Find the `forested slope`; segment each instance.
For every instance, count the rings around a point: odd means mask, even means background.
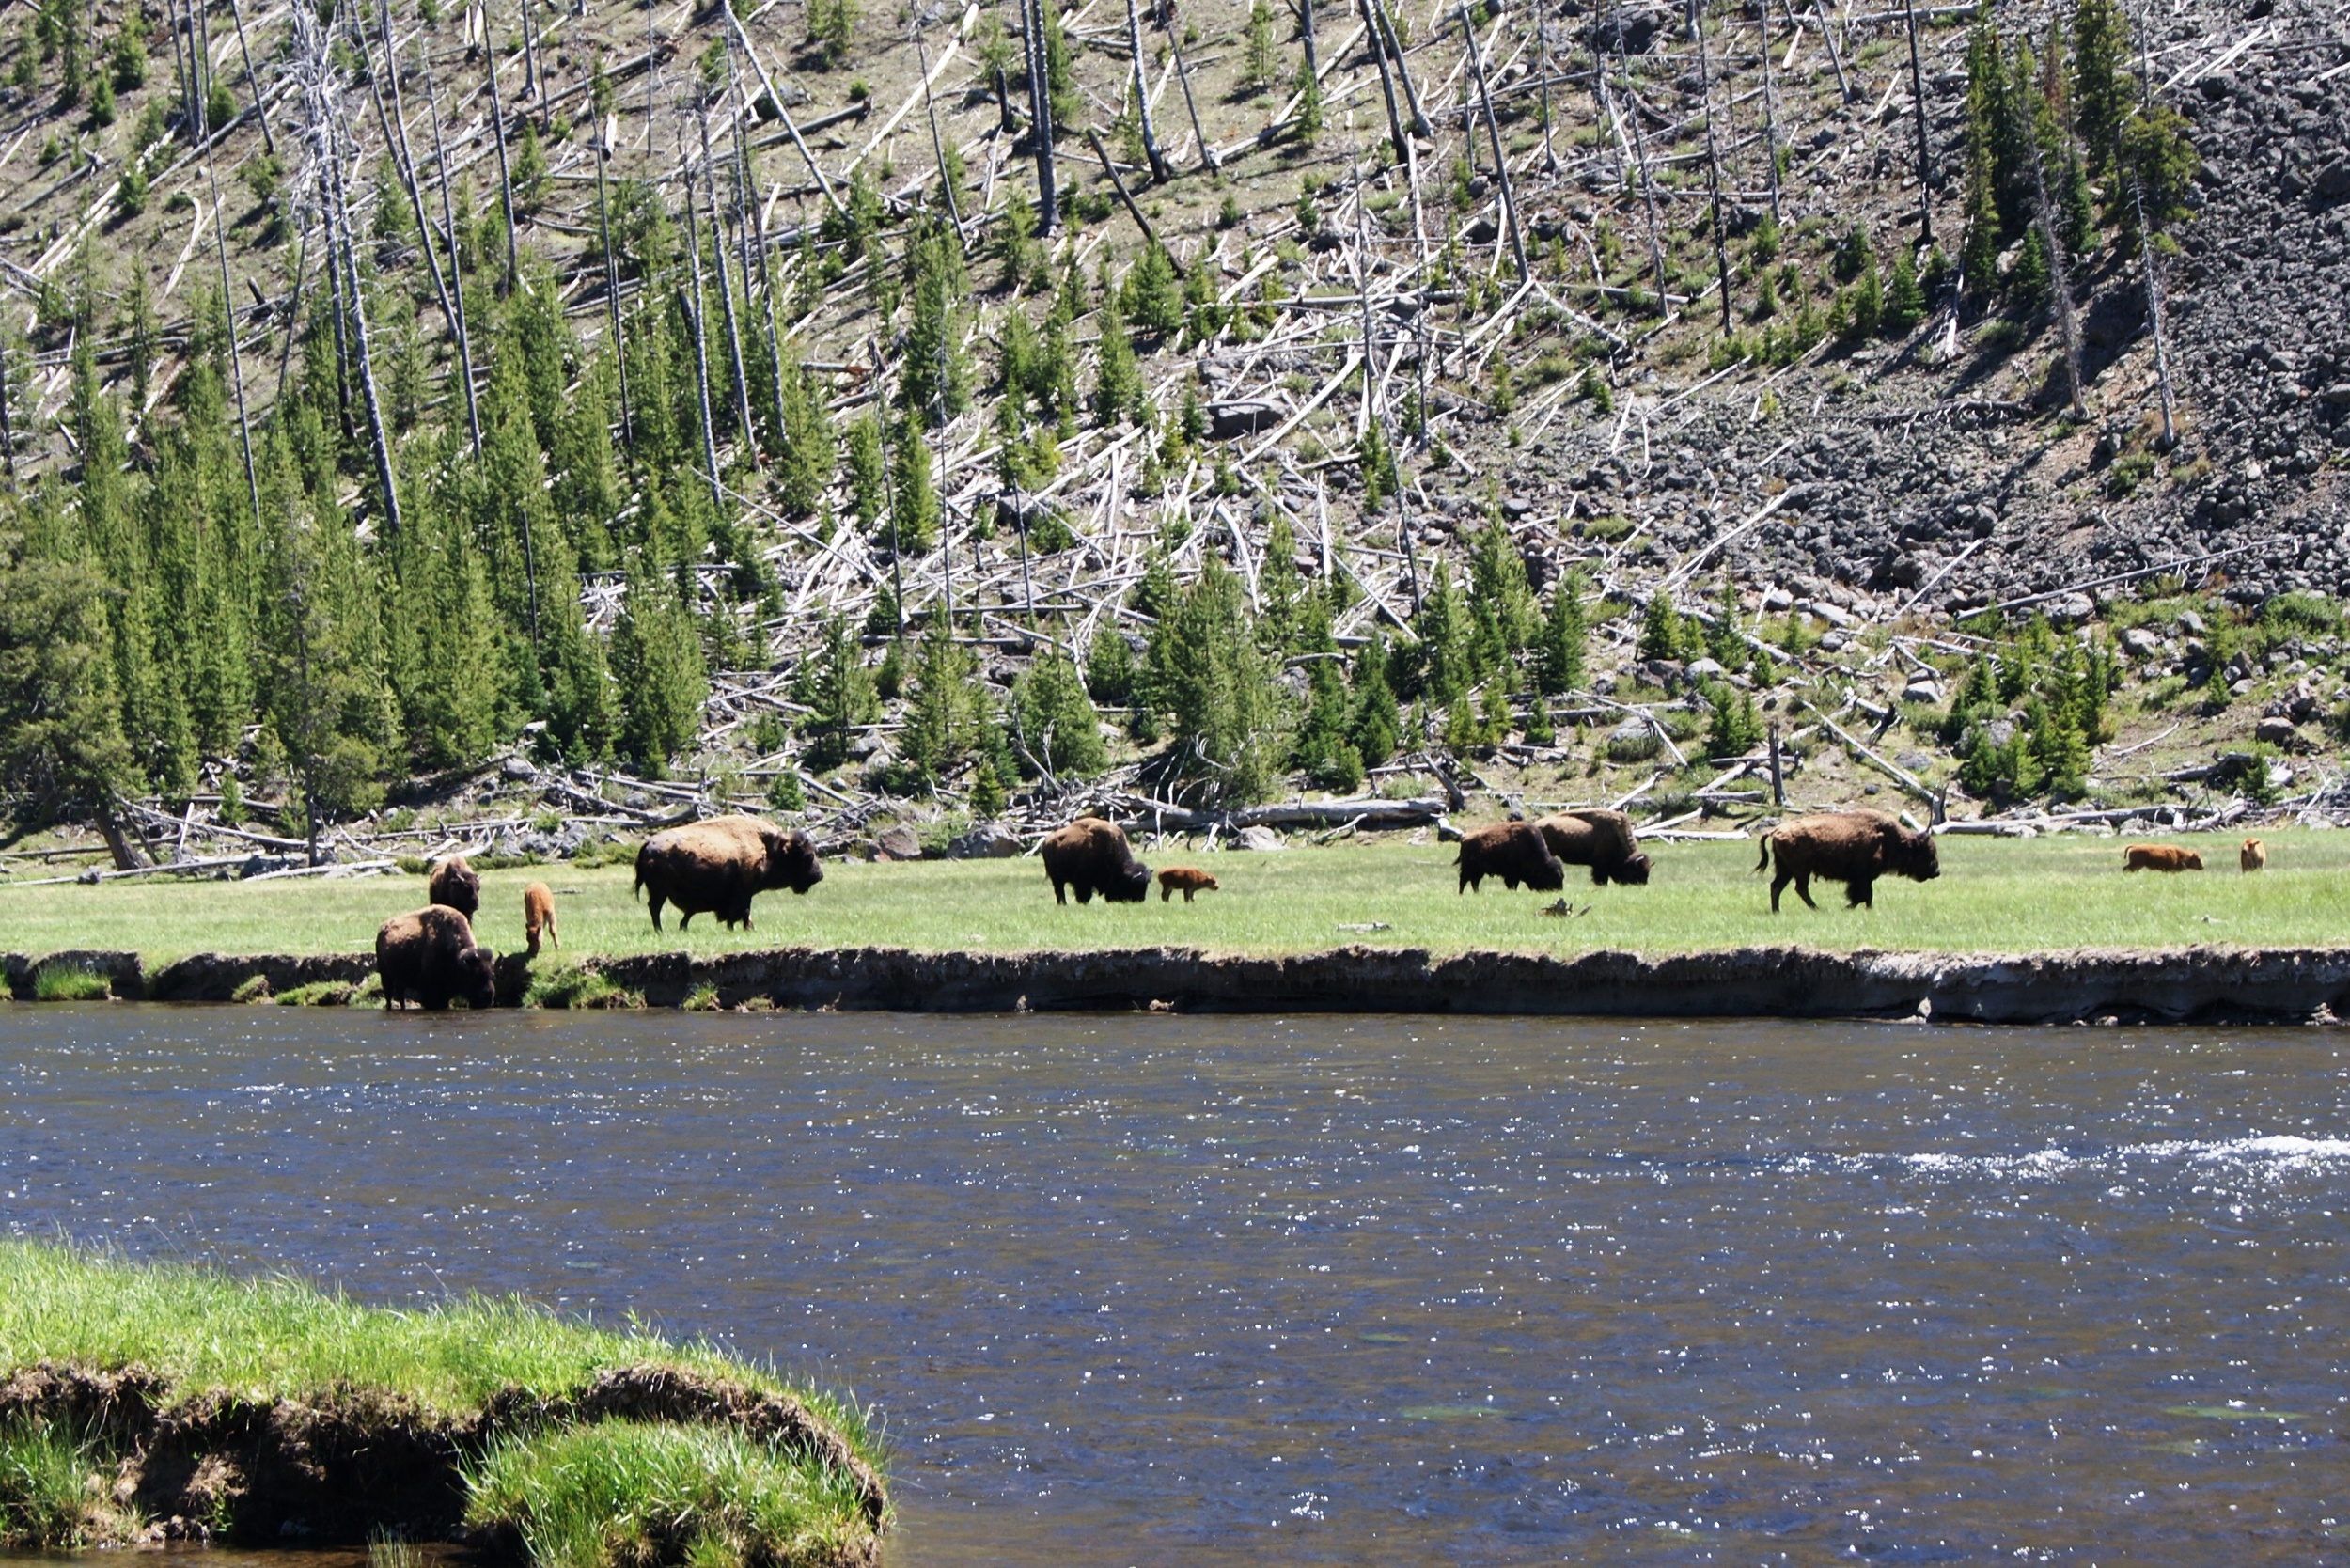
[[[2089,793],[2120,710],[2190,699],[2198,740],[2324,714],[2338,642],[2350,367],[2349,59],[2337,19],[2311,6],[2200,4],[2137,20],[2115,0],[1971,8],[1270,6],[887,8],[870,0],[691,6],[40,0],[0,40],[0,380],[9,466],[0,508],[0,746],[18,827],[97,820],[126,866],[240,823],[304,839],[396,806],[489,807],[462,788],[494,757],[538,810],[643,822],[676,808],[641,780],[857,827],[905,799],[987,818],[1023,791],[1048,815],[1104,775],[1129,797],[1224,806],[1414,770],[1502,793],[1594,793],[1691,760],[1745,758],[1779,713],[1816,746],[1868,720],[1917,795]]]

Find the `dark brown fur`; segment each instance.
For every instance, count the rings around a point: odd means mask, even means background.
[[[1194,902],[1194,892],[1220,890],[1217,879],[1212,874],[1191,868],[1166,868],[1158,872],[1162,902],[1167,902],[1172,893],[1180,889],[1186,902]]]
[[[2199,853],[2170,845],[2150,844],[2132,844],[2125,848],[2124,872],[2148,870],[2169,874],[2191,870],[2201,871],[2204,869]]]
[[[1459,846],[1457,892],[1475,887],[1481,891],[1481,881],[1488,876],[1501,879],[1507,888],[1514,891],[1521,883],[1534,891],[1559,891],[1564,885],[1565,865],[1552,854],[1540,828],[1528,822],[1505,822],[1466,833]]]
[[[680,930],[687,929],[694,914],[713,912],[729,927],[752,928],[751,902],[758,892],[785,887],[803,895],[824,876],[811,840],[803,831],[783,829],[750,816],[733,815],[690,823],[657,834],[641,845],[635,860],[634,890],[646,891],[654,929],[662,930],[661,912],[666,902],[681,911]]]
[[[1646,885],[1653,866],[1650,857],[1638,850],[1629,817],[1622,812],[1596,808],[1543,817],[1535,823],[1552,853],[1564,864],[1589,867],[1593,885],[1602,886],[1611,882],[1630,886]]]
[[[1151,879],[1151,870],[1135,859],[1121,828],[1101,818],[1080,817],[1044,839],[1041,853],[1058,904],[1066,902],[1065,889],[1073,889],[1080,904],[1088,903],[1097,890],[1107,902],[1141,902],[1146,898]]]
[[[1817,909],[1808,888],[1812,877],[1846,885],[1849,907],[1872,906],[1873,881],[1894,874],[1921,882],[1938,877],[1938,850],[1931,834],[1904,827],[1895,818],[1881,812],[1859,810],[1792,818],[1763,836],[1757,872],[1769,868],[1775,853],[1778,866],[1771,886],[1772,909],[1777,913],[1782,889],[1792,881],[1806,905]]]
[[[542,883],[533,882],[524,890],[524,913],[528,956],[535,958],[540,952],[541,933],[557,949],[561,946],[557,930],[552,891]]]
[[[486,1010],[494,1004],[494,954],[476,944],[469,921],[460,911],[436,904],[386,920],[379,929],[376,950],[387,1011],[413,997],[427,1011],[446,1011],[452,999],[462,998],[472,1009]]]
[[[478,912],[480,879],[462,855],[451,855],[433,862],[428,871],[428,894],[431,902],[457,910],[469,919]]]

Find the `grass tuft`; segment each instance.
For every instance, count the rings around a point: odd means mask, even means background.
[[[351,1005],[359,994],[359,986],[348,981],[327,980],[298,986],[277,995],[274,998],[277,1005],[302,1007],[336,1007]]]
[[[744,1568],[838,1561],[858,1516],[855,1489],[841,1472],[728,1429],[661,1423],[612,1421],[506,1441],[467,1473],[469,1526],[518,1534],[531,1561],[542,1568]]]
[[[554,1009],[583,1009],[622,1007],[643,1004],[600,972],[572,964],[559,966],[534,977],[525,997],[525,1006]]]
[[[87,1446],[77,1441],[61,1422],[17,1419],[0,1422],[0,1549],[80,1547],[91,1541],[102,1491],[102,1480]]]
[[[230,999],[233,1003],[251,1004],[267,1002],[273,999],[266,975],[256,974],[240,983],[232,993]]]
[[[35,1000],[45,1002],[69,1002],[106,1000],[110,993],[110,979],[104,974],[80,965],[44,964],[34,975]]]

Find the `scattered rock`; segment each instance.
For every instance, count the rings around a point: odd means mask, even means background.
[[[1260,825],[1251,825],[1242,829],[1230,839],[1229,847],[1236,851],[1258,852],[1278,852],[1286,847],[1279,834],[1270,827]]]
[[[951,839],[948,845],[946,857],[951,860],[1016,858],[1021,853],[1021,844],[1017,836],[1004,823],[990,820],[977,824],[969,831]]]
[[[898,823],[885,829],[874,839],[878,857],[885,861],[908,861],[921,859],[922,854],[919,838],[909,824]]]
[[[1661,738],[1653,725],[1643,717],[1627,717],[1607,731],[1605,744],[1609,760],[1620,762],[1637,762],[1654,758],[1662,749]]]

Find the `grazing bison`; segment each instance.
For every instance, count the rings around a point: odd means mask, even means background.
[[[1195,891],[1212,891],[1219,889],[1217,879],[1212,874],[1191,868],[1167,868],[1158,872],[1162,902],[1167,902],[1173,892],[1181,889],[1185,902],[1193,902]]]
[[[1630,886],[1648,884],[1652,866],[1651,858],[1637,849],[1630,819],[1621,811],[1593,808],[1543,817],[1535,823],[1552,853],[1564,864],[1587,866],[1595,886],[1614,883]]]
[[[445,1011],[453,998],[462,998],[471,1009],[483,1010],[494,1005],[494,953],[477,945],[466,916],[444,905],[435,904],[385,921],[380,928],[375,944],[386,1011],[415,998],[427,1011]]]
[[[636,855],[634,891],[646,891],[654,929],[661,930],[664,902],[677,906],[683,931],[697,913],[713,912],[729,927],[752,928],[751,902],[758,892],[785,887],[803,895],[824,876],[811,840],[804,832],[780,828],[751,816],[730,815],[666,830],[646,840]]]
[[[2189,870],[2201,871],[2204,869],[2199,853],[2170,845],[2149,844],[2132,844],[2125,848],[2124,872],[2149,870],[2160,872],[2174,873]]]
[[[1817,908],[1808,889],[1812,876],[1846,884],[1849,907],[1872,906],[1872,883],[1881,876],[1897,875],[1922,882],[1938,877],[1938,853],[1931,834],[1904,827],[1895,818],[1881,812],[1859,810],[1792,818],[1763,835],[1757,873],[1770,867],[1775,852],[1778,865],[1770,888],[1773,912],[1778,911],[1781,890],[1792,881],[1807,907]]]
[[[1459,882],[1456,893],[1475,887],[1481,891],[1481,880],[1497,876],[1509,889],[1515,890],[1521,883],[1535,891],[1558,891],[1563,887],[1565,865],[1552,854],[1540,828],[1527,822],[1506,822],[1468,832],[1461,841],[1457,862]]]
[[[428,894],[431,903],[453,909],[470,918],[478,911],[479,903],[480,879],[462,855],[452,855],[431,862],[428,874]]]
[[[1073,889],[1080,904],[1088,903],[1097,890],[1109,902],[1143,902],[1151,882],[1151,870],[1134,859],[1122,829],[1107,821],[1089,816],[1079,818],[1050,834],[1042,844],[1042,856],[1058,902],[1066,904],[1065,889]]]
[[[2244,840],[2240,850],[2240,870],[2246,874],[2264,870],[2267,859],[2263,840],[2255,838],[2248,838]]]
[[[524,910],[528,956],[535,958],[540,951],[541,932],[556,948],[560,948],[552,891],[543,883],[532,882],[524,890]]]

